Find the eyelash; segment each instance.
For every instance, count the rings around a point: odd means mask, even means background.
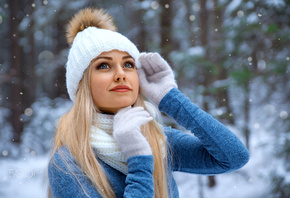
[[[124,68],[126,64],[130,64],[132,66],[130,67],[134,69],[135,68],[135,64],[131,62],[125,62],[124,66]]]
[[[105,63],[103,63],[99,64],[96,68],[97,70],[106,69],[110,68],[109,64]],[[132,67],[128,67],[134,69],[135,68],[135,64],[131,62],[125,62],[124,65],[124,69],[127,64],[128,64]],[[108,66],[105,68],[101,68],[104,66]]]
[[[101,68],[102,66],[107,65],[108,67],[110,66],[106,63],[103,63],[99,64],[96,68],[97,70],[102,69],[108,69],[106,68]]]

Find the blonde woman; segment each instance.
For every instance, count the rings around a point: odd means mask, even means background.
[[[53,197],[103,197],[107,198],[120,197],[153,197],[157,198],[178,197],[178,189],[172,175],[172,171],[181,171],[190,173],[211,175],[231,172],[237,170],[247,163],[249,156],[248,151],[238,138],[228,129],[208,114],[195,105],[178,90],[171,68],[165,60],[157,53],[140,53],[135,45],[125,37],[117,32],[111,17],[101,9],[88,8],[82,10],[73,17],[68,26],[67,39],[71,47],[68,57],[66,78],[68,92],[73,104],[71,110],[61,117],[55,138],[53,152],[48,169],[50,186]],[[158,113],[149,102],[144,102],[141,90],[149,100],[157,106],[160,111],[175,119],[179,124],[192,132],[195,137],[169,127],[164,127],[156,120]]]

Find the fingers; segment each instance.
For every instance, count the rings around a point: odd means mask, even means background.
[[[153,65],[151,61],[150,63],[150,59],[151,53],[141,53],[141,56],[140,54],[139,60],[142,66],[141,69],[143,69],[148,75],[152,75],[156,72],[153,69],[154,65],[154,63]]]
[[[122,150],[122,151],[127,159],[133,156],[140,155],[153,155],[149,144],[146,139],[141,132],[140,126],[148,122],[153,119],[147,111],[142,107],[138,107],[130,108],[132,107],[127,107],[120,110],[115,116],[113,125],[114,129],[113,132],[113,136]]]
[[[114,121],[114,123],[115,127],[119,127],[115,125],[127,125],[128,128],[132,128],[139,127],[142,125],[147,123],[153,119],[150,115],[143,107],[141,107],[127,108],[129,107],[121,109],[115,116]]]
[[[156,70],[159,70],[157,71],[167,69],[169,66],[167,62],[159,55],[161,54],[155,53],[154,52],[150,58],[152,60],[150,61],[156,64]]]
[[[137,114],[142,113],[146,114],[146,112],[143,107],[140,107],[140,106],[132,108],[131,105],[130,107],[126,107],[119,110],[115,116],[115,120],[116,118],[125,117],[131,117],[133,115],[137,115],[135,114],[139,115]],[[148,111],[147,113],[149,114]]]
[[[161,71],[167,70],[171,68],[170,67],[166,61],[157,53],[141,53],[139,60],[144,70],[148,75],[152,75]]]
[[[117,119],[123,116],[123,114],[125,114],[128,110],[132,108],[133,107],[130,106],[123,108],[118,111],[115,116],[115,119]]]

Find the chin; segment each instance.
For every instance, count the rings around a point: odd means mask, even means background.
[[[123,108],[134,105],[134,103],[122,103],[121,106],[120,104],[118,108]]]
[[[118,104],[118,107],[121,108],[122,108],[134,105],[136,101],[135,101],[129,100],[131,101],[124,101],[120,102],[119,100],[116,104]]]

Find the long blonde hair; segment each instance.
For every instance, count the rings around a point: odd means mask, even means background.
[[[95,156],[90,144],[90,130],[92,123],[93,114],[98,111],[93,102],[90,89],[90,66],[84,73],[82,80],[80,81],[74,104],[68,113],[64,114],[60,119],[54,142],[52,156],[57,150],[65,160],[64,153],[59,149],[63,146],[67,146],[70,152],[73,156],[79,167],[88,177],[102,197],[109,198],[116,197],[111,186],[111,184],[102,167]],[[164,198],[168,197],[167,176],[167,154],[165,137],[163,132],[156,121],[152,120],[141,128],[142,132],[147,139],[151,147],[154,158],[154,170],[153,174],[154,180],[154,184],[155,198]],[[140,92],[134,106],[141,106],[146,109],[143,97]],[[84,191],[86,193],[81,183],[79,183]]]

